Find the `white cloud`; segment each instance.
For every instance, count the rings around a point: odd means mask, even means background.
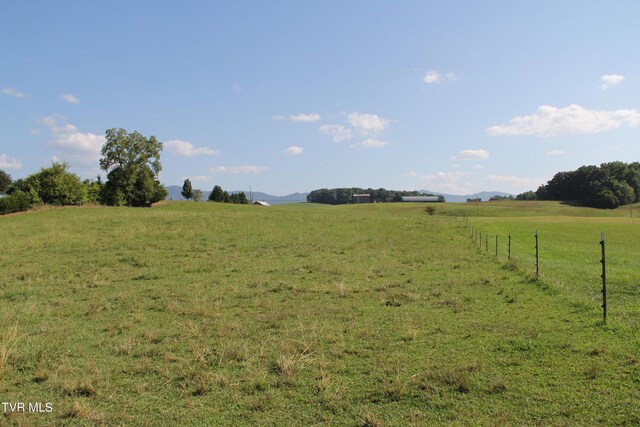
[[[440,83],[440,74],[436,71],[428,71],[424,78],[424,82],[430,84],[436,83]]]
[[[482,164],[478,164],[473,166],[473,169],[478,170],[483,169],[485,166]]]
[[[164,143],[164,145],[171,153],[176,155],[189,157],[200,156],[210,156],[219,154],[219,151],[205,147],[201,147],[197,148],[191,143],[187,141],[179,140],[170,140]]]
[[[378,115],[354,112],[348,115],[347,120],[351,125],[365,135],[374,135],[384,130],[389,125],[389,120],[383,118]]]
[[[304,149],[303,147],[295,146],[291,146],[284,150],[284,154],[289,155],[295,156],[299,155],[303,153]]]
[[[451,159],[458,160],[485,160],[489,158],[490,154],[486,150],[480,149],[476,150],[468,149],[462,151]]]
[[[547,152],[546,153],[547,156],[560,156],[565,154],[565,150],[559,149],[555,149]]]
[[[8,95],[14,97],[19,98],[23,98],[27,97],[27,95],[13,88],[9,87],[5,87],[1,89],[0,90],[0,94]]]
[[[72,94],[60,94],[60,99],[66,102],[74,104],[79,104],[80,102],[79,98]]]
[[[17,170],[22,168],[22,163],[16,159],[11,157],[11,159],[8,155],[1,153],[0,154],[0,169],[8,169]]]
[[[508,176],[488,175],[486,180],[490,182],[501,186],[500,190],[504,191],[517,193],[530,190],[534,190],[542,184],[544,180],[540,178],[524,178],[513,176]]]
[[[242,87],[238,84],[233,84],[232,86],[232,90],[237,93],[239,93],[243,92],[243,91]]]
[[[440,84],[444,82],[450,82],[456,80],[456,76],[454,73],[450,72],[443,74],[436,70],[432,70],[427,72],[424,78],[424,82],[428,84]]]
[[[351,129],[344,127],[340,125],[324,125],[319,128],[320,132],[327,135],[331,137],[333,141],[337,143],[350,140],[352,137],[352,133]]]
[[[367,148],[377,148],[382,147],[388,144],[388,142],[380,140],[369,138],[358,143],[349,145],[352,148],[356,148],[360,147]]]
[[[193,182],[201,182],[205,183],[211,181],[212,177],[210,176],[204,176],[200,175],[202,176],[184,177],[182,177],[183,180],[188,179]]]
[[[265,172],[269,170],[269,168],[265,166],[247,165],[241,166],[217,166],[210,169],[212,172],[217,173],[243,174],[247,174],[251,173],[255,174]]]
[[[279,114],[272,117],[272,119],[277,121],[288,120],[294,122],[315,122],[321,120],[321,116],[316,113],[311,113],[309,114],[303,114],[291,115],[287,117],[283,115]]]
[[[492,126],[485,130],[487,134],[496,136],[533,135],[544,137],[549,137],[561,135],[587,133],[597,133],[612,130],[624,125],[631,127],[640,126],[640,113],[633,109],[627,109],[611,111],[605,111],[589,110],[578,105],[573,104],[564,108],[558,108],[551,106],[540,106],[534,114],[527,116],[518,116],[512,119],[509,124]]]
[[[28,130],[29,133],[33,135],[39,135],[41,132],[41,130],[39,129],[32,128]]]
[[[417,177],[418,175],[418,173],[414,171],[412,171],[407,173],[403,176],[408,177]]]
[[[437,172],[436,174],[423,176],[420,178],[428,188],[428,190],[454,194],[467,194],[472,192],[469,185],[466,181],[472,174],[468,172]]]
[[[60,116],[48,116],[41,119],[38,123],[48,127],[52,135],[52,138],[47,145],[60,149],[66,158],[68,158],[72,164],[89,165],[93,165],[97,164],[100,157],[100,151],[105,142],[105,136],[89,133],[82,133],[75,125],[67,123],[59,123],[59,120],[65,120]]]
[[[602,90],[607,90],[609,87],[617,85],[622,82],[625,78],[624,76],[615,74],[611,74],[611,75],[608,74],[606,75],[601,76],[601,81],[603,82],[601,86]]]
[[[296,122],[315,122],[321,120],[321,116],[319,114],[315,113],[310,113],[312,114],[301,114],[289,116],[289,120]]]

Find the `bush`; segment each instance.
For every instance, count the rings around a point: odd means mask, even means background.
[[[0,215],[5,214],[29,210],[31,206],[30,196],[28,194],[21,191],[14,191],[11,195],[0,198]]]
[[[38,172],[27,177],[24,181],[29,188],[34,190],[41,201],[46,204],[63,206],[66,205],[81,205],[87,200],[87,190],[77,175],[68,171],[69,167],[68,163],[60,163],[54,162],[51,167],[42,169]]]

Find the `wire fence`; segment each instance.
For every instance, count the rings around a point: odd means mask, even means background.
[[[555,220],[547,218],[483,218],[472,221],[467,219],[467,233],[479,250],[512,268],[522,271],[536,280],[558,289],[577,305],[600,311],[603,322],[611,320],[637,328],[640,320],[640,225],[621,219],[565,219]]]

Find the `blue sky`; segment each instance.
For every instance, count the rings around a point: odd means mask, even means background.
[[[180,185],[188,176],[197,188],[208,190],[217,184],[228,190],[249,189],[277,194],[309,191],[316,188],[356,186],[395,189],[424,189],[461,195],[490,189],[515,193],[536,188],[559,171],[615,160],[640,161],[640,60],[638,56],[640,1],[351,1],[290,1],[176,2],[112,1],[0,2],[0,167],[19,179],[57,160],[67,161],[81,177],[96,177],[105,130],[114,127],[156,136],[163,143],[161,182]]]

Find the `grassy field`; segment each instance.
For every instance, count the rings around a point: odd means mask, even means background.
[[[51,414],[3,414],[0,423],[22,425],[301,425],[314,424],[362,426],[455,424],[460,425],[636,425],[640,423],[640,338],[637,321],[640,292],[634,292],[633,252],[640,233],[623,212],[606,212],[555,204],[438,204],[435,216],[427,216],[421,204],[326,206],[308,204],[261,207],[184,202],[149,209],[93,208],[48,209],[0,219],[0,394],[3,402],[52,402]],[[572,255],[568,243],[593,245],[595,254],[602,224],[611,227],[612,292],[617,293],[615,283],[629,285],[611,299],[611,322],[603,326],[591,285],[574,287],[573,270],[562,266],[592,256]],[[488,255],[470,239],[464,215],[479,215],[470,221],[493,234],[511,231],[514,236],[515,266]],[[532,229],[559,236],[553,250],[543,242],[542,281],[532,280],[525,240]]]

